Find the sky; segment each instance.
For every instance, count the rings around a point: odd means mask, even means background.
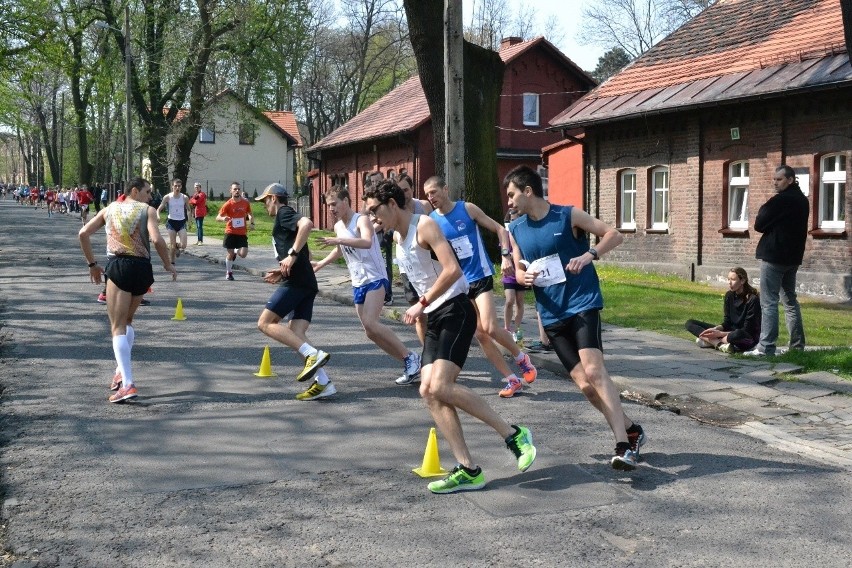
[[[593,0],[503,0],[509,5],[511,14],[516,14],[521,5],[532,5],[537,13],[536,28],[543,29],[545,22],[549,16],[554,16],[559,23],[564,39],[560,42],[553,42],[561,51],[579,66],[585,70],[590,71],[596,67],[598,59],[605,52],[603,48],[593,45],[583,46],[575,40],[581,35],[580,30],[583,7]],[[476,0],[462,0],[465,23],[469,23],[472,17],[473,5]]]

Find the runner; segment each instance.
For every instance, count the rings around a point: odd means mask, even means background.
[[[193,212],[195,219],[197,238],[196,245],[203,245],[203,239],[204,235],[203,230],[204,219],[208,212],[207,201],[207,194],[203,191],[201,183],[195,181],[194,188],[195,194],[190,198],[189,203],[193,208]]]
[[[422,360],[420,392],[437,426],[449,444],[459,465],[445,478],[428,484],[429,490],[436,494],[481,489],[487,484],[482,469],[476,465],[466,444],[458,414],[459,409],[482,421],[497,431],[517,458],[519,471],[526,471],[535,460],[536,452],[530,431],[526,427],[509,425],[477,394],[456,382],[467,356],[476,327],[476,314],[471,301],[467,298],[468,285],[452,249],[435,222],[425,215],[415,215],[406,210],[404,193],[393,181],[387,180],[365,191],[367,210],[380,226],[394,231],[397,261],[404,265],[409,278],[420,295],[419,301],[405,312],[403,321],[410,326],[422,313],[428,313],[426,338]]]
[[[226,269],[225,279],[233,282],[233,262],[238,254],[242,259],[248,255],[247,223],[254,229],[254,220],[251,214],[251,203],[243,197],[239,182],[232,182],[230,190],[232,197],[221,207],[216,220],[226,222],[225,237],[223,241],[223,246],[227,251],[225,263]]]
[[[420,356],[416,353],[409,351],[389,327],[381,323],[380,319],[386,291],[390,286],[378,239],[368,216],[352,212],[349,191],[335,186],[326,197],[326,202],[337,221],[334,226],[336,237],[321,239],[323,244],[337,247],[332,252],[319,262],[314,263],[315,273],[341,257],[345,258],[350,274],[356,311],[368,338],[389,355],[402,362],[404,366],[402,379],[406,384],[419,380],[420,368]]]
[[[511,397],[524,386],[520,379],[511,371],[498,348],[497,343],[510,353],[521,372],[525,383],[531,383],[537,378],[537,371],[526,354],[519,347],[509,332],[498,324],[493,293],[493,267],[481,237],[480,227],[496,233],[500,242],[502,258],[502,270],[505,275],[514,271],[510,257],[508,232],[502,225],[489,217],[476,205],[462,201],[451,201],[449,190],[441,176],[433,176],[425,182],[424,187],[428,200],[435,209],[430,215],[437,223],[455,251],[470,287],[469,295],[477,311],[477,326],[476,337],[485,355],[508,384],[498,393],[502,397]]]
[[[632,422],[623,411],[618,392],[605,367],[602,350],[600,311],[604,306],[599,281],[592,262],[622,243],[623,237],[618,231],[576,207],[552,205],[545,200],[540,176],[528,166],[518,166],[506,175],[504,182],[510,207],[516,208],[521,216],[510,224],[514,260],[517,280],[528,286],[533,286],[539,313],[546,332],[557,355],[577,385],[593,406],[603,413],[615,436],[616,448],[610,463],[615,470],[631,470],[635,468],[640,446],[645,443],[646,438],[641,426]],[[587,234],[601,237],[597,247],[590,249]]]
[[[261,314],[257,326],[262,333],[297,352],[304,358],[304,367],[295,379],[300,382],[316,377],[310,387],[305,391],[296,395],[296,400],[307,401],[325,398],[336,393],[336,389],[323,368],[330,358],[329,354],[310,345],[305,337],[312,318],[314,300],[318,291],[317,282],[311,263],[307,240],[313,226],[312,222],[288,205],[289,194],[281,184],[273,183],[266,187],[256,201],[263,201],[269,215],[275,218],[272,231],[273,245],[279,266],[267,271],[264,277],[265,282],[280,285],[269,300]],[[288,325],[279,325],[288,314],[292,314]]]
[[[173,264],[183,251],[185,251],[187,244],[187,232],[186,227],[189,217],[189,205],[187,196],[182,193],[183,182],[178,179],[174,179],[172,183],[172,192],[164,197],[157,210],[158,216],[165,208],[169,208],[166,223],[166,228],[169,236],[170,256]],[[180,247],[178,248],[177,240],[178,234],[180,237]]]
[[[80,212],[80,218],[84,226],[88,221],[89,205],[93,200],[93,196],[86,186],[84,186],[77,191],[77,200]]]
[[[108,398],[109,402],[116,403],[137,397],[138,393],[134,383],[131,365],[131,351],[134,343],[135,333],[131,323],[144,294],[154,281],[150,255],[150,243],[153,243],[166,271],[170,273],[173,280],[177,277],[174,266],[170,261],[167,248],[158,230],[158,220],[155,210],[147,205],[151,192],[150,182],[141,178],[136,178],[129,183],[125,190],[126,200],[122,203],[117,202],[102,210],[80,230],[79,235],[82,250],[88,264],[91,282],[101,284],[102,275],[107,275],[107,309],[110,321],[113,349],[119,372],[110,387],[115,393]],[[106,228],[109,259],[103,271],[95,260],[90,237],[102,227]]]

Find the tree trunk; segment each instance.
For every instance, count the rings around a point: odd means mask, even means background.
[[[477,204],[490,217],[500,220],[503,216],[503,207],[497,174],[496,152],[497,148],[496,121],[505,67],[498,53],[464,41],[464,90],[465,134],[464,138],[465,172],[465,186],[462,193],[464,200]],[[443,0],[404,0],[412,45],[417,61],[421,82],[431,114],[435,151],[435,172],[443,177],[445,170],[445,110],[443,44],[444,46]],[[482,236],[493,242],[493,234],[488,232]],[[496,259],[496,248],[490,245],[489,249]]]

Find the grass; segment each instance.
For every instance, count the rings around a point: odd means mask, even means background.
[[[625,327],[651,331],[687,340],[694,339],[683,327],[687,319],[696,319],[721,324],[724,288],[686,281],[677,277],[643,272],[604,264],[597,267],[605,302],[602,318],[605,323]],[[852,351],[849,347],[852,336],[852,306],[848,303],[831,303],[808,297],[799,297],[808,345],[824,346],[829,349],[804,352],[792,352],[776,357],[773,361],[791,363],[802,366],[806,372],[830,371],[852,381]],[[249,245],[268,245],[271,241],[272,220],[261,203],[252,202],[252,210],[255,217],[256,229],[248,233]],[[210,212],[205,223],[205,234],[220,238],[224,236],[225,223],[214,221],[222,202],[209,201]],[[309,247],[316,257],[322,258],[330,250],[319,243],[318,238],[334,235],[331,231],[314,230],[309,240]],[[788,337],[781,313],[780,320],[778,345],[786,345]],[[499,278],[495,278],[495,294],[502,299],[503,289]],[[532,294],[526,294],[527,305],[535,302]]]

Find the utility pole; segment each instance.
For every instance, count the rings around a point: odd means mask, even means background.
[[[463,55],[462,0],[444,0],[444,52],[445,74],[445,154],[446,158],[445,175],[451,198],[455,200],[462,199],[464,192],[464,110]]]
[[[64,90],[61,94],[60,118],[59,122],[60,126],[59,162],[59,179],[54,181],[54,185],[63,186],[64,176],[64,134],[65,130],[64,99]]]

